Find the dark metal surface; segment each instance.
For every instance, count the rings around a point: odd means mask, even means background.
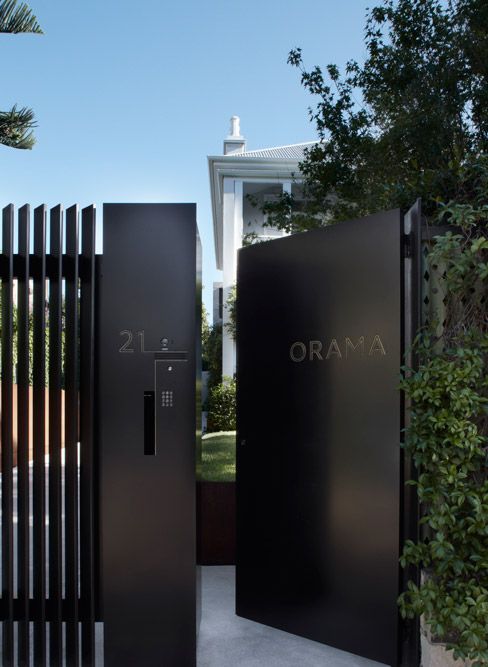
[[[239,258],[237,315],[238,349],[237,532],[237,614],[391,665],[397,665],[399,624],[396,601],[399,587],[401,401],[398,388],[402,351],[402,218],[398,210],[243,249]]]
[[[202,417],[201,413],[202,407],[202,387],[201,383],[202,377],[202,246],[199,234],[197,228],[196,259],[196,311],[194,335],[196,343],[196,372],[197,376],[196,393],[196,411],[195,415],[196,443],[196,481],[200,480],[201,476],[202,458]],[[197,563],[196,570],[196,629],[198,638],[200,628],[202,611],[202,575],[201,566]],[[195,528],[196,526],[196,519],[197,507],[195,507]],[[195,559],[197,547],[195,544]],[[197,488],[195,492],[197,495]]]
[[[62,440],[62,342],[62,297],[63,212],[61,206],[57,206],[50,211],[50,255],[55,260],[57,271],[51,279],[49,287],[49,574],[49,598],[53,601],[52,618],[49,635],[50,653],[50,667],[61,667],[63,663],[62,603],[63,596],[62,583],[62,464],[61,456]]]
[[[7,605],[10,620],[3,626],[3,664],[7,667],[14,666],[14,636],[12,619],[13,615],[13,553],[14,543],[13,510],[13,369],[12,347],[13,343],[13,232],[14,212],[13,205],[3,208],[2,225],[2,252],[8,262],[8,273],[2,277],[2,291],[1,370],[1,442],[2,494],[2,597]]]
[[[34,213],[34,253],[29,255],[31,216],[28,204],[18,211],[18,254],[12,254],[14,206],[5,207],[3,214],[3,246],[0,262],[3,318],[2,337],[2,512],[2,596],[0,600],[0,617],[3,627],[2,665],[13,664],[13,631],[18,621],[18,663],[20,667],[50,663],[49,667],[77,664],[81,621],[81,660],[84,667],[94,664],[95,551],[96,516],[94,490],[97,466],[94,460],[94,266],[95,212],[93,206],[83,210],[83,250],[79,257],[77,206],[68,211],[67,255],[62,253],[64,221],[61,206],[53,207],[50,217],[50,255],[46,254],[46,206],[37,207]],[[17,407],[15,411],[12,320],[14,279],[18,279]],[[62,492],[62,457],[63,435],[68,446],[64,506]],[[66,285],[66,326],[62,326],[63,279]],[[18,572],[17,596],[13,585],[14,559],[17,555]],[[17,460],[13,446],[13,417],[17,424]],[[32,502],[33,536],[31,541],[29,525],[29,508]],[[62,365],[63,329],[66,343],[66,366]],[[29,281],[34,283],[33,306],[30,310]],[[78,481],[77,447],[80,437],[80,485]],[[33,364],[30,370],[29,341],[33,341]],[[46,367],[46,344],[49,340],[49,374]],[[17,468],[17,503],[12,502],[15,495],[15,464]],[[48,443],[45,438],[47,413],[49,417]],[[67,627],[65,652],[62,623]],[[15,532],[17,539],[17,554],[13,548]],[[82,538],[78,553],[78,536],[80,529]],[[33,398],[32,415],[30,408],[30,390]],[[46,656],[49,631],[49,662]],[[63,408],[63,388],[67,399]],[[65,433],[61,428],[65,416]],[[17,510],[17,532],[14,524]],[[31,474],[29,460],[33,461]]]
[[[30,259],[29,255],[30,241],[30,207],[26,205],[19,210],[18,256],[21,263],[21,270],[18,280],[18,313],[17,317],[18,333],[17,400],[17,453],[18,477],[18,598],[21,608],[20,621],[18,627],[18,655],[19,667],[29,667],[29,605],[30,601],[29,578],[29,564],[30,540],[29,517],[30,496],[29,479],[29,426],[30,420],[29,379],[29,293]]]
[[[144,455],[156,455],[155,423],[155,390],[144,391]]]
[[[46,345],[45,336],[46,314],[46,281],[45,277],[46,251],[46,226],[47,208],[42,205],[34,209],[34,256],[37,268],[34,280],[33,325],[33,524],[33,590],[34,604],[37,608],[37,618],[34,624],[34,664],[38,667],[45,667],[47,658],[46,651],[46,534],[45,455],[46,451],[45,432]]]
[[[195,338],[198,327],[195,205],[104,205],[104,249],[99,306],[99,405],[98,422],[100,427],[103,608],[106,667],[145,666],[192,667],[196,662],[195,549],[195,391],[196,361]],[[150,391],[155,391],[155,455],[145,455],[144,397]],[[158,358],[158,352],[164,352],[166,358]]]
[[[81,660],[83,667],[91,667],[95,665],[95,584],[94,580],[95,568],[95,491],[94,484],[95,462],[94,421],[95,366],[95,259],[96,213],[94,206],[87,206],[82,211],[82,243],[80,277],[80,394],[82,398],[80,404],[80,560],[82,564],[80,580],[80,596],[82,604],[82,653]]]
[[[14,622],[18,622],[18,665],[46,665],[49,633],[49,665],[94,665],[94,620],[101,620],[99,567],[98,464],[95,430],[95,341],[95,207],[88,207],[82,211],[82,249],[79,253],[79,207],[71,207],[66,214],[66,253],[62,254],[64,221],[60,205],[50,211],[50,255],[46,255],[46,206],[39,206],[34,213],[34,253],[29,255],[30,208],[26,205],[19,210],[19,252],[13,255],[13,205],[3,210],[3,246],[0,258],[0,274],[2,281],[2,488],[2,596],[0,600],[0,616],[3,632],[2,665],[14,665]],[[199,412],[195,408],[195,339],[200,333],[200,282],[196,280],[196,231],[193,207],[176,207],[171,235],[177,240],[166,252],[166,273],[154,268],[162,250],[148,235],[145,247],[140,245],[137,266],[144,271],[146,259],[151,257],[155,279],[151,287],[153,299],[144,303],[151,325],[161,289],[158,277],[168,280],[165,323],[176,323],[166,347],[148,336],[137,339],[143,356],[152,355],[159,373],[152,376],[153,387],[166,392],[171,389],[164,376],[170,363],[184,370],[171,382],[178,420],[168,421],[168,413],[158,416],[160,436],[158,453],[150,458],[168,466],[160,480],[167,485],[167,518],[160,524],[169,535],[173,520],[177,525],[174,543],[166,542],[166,552],[160,564],[164,567],[171,555],[180,568],[167,572],[165,594],[157,597],[170,621],[166,629],[157,624],[157,603],[152,601],[152,638],[159,642],[159,633],[177,635],[166,640],[179,650],[181,636],[185,634],[184,656],[190,651],[196,628],[187,637],[185,624],[175,630],[174,624],[182,619],[185,594],[190,617],[195,618],[194,595],[185,568],[193,557],[191,573],[194,583],[194,507],[190,497],[194,494],[195,422],[199,424]],[[13,279],[18,279],[18,407],[16,417],[18,432],[18,505],[18,594],[14,596],[13,575],[14,568],[13,435]],[[29,384],[32,384],[33,488],[31,497],[29,478]],[[153,479],[149,488],[148,516],[158,517],[160,510]],[[125,664],[144,664],[144,643],[151,629],[147,627],[136,659]],[[61,449],[64,439],[66,446],[65,491],[63,499]],[[126,250],[135,247],[132,237],[138,226],[126,226]],[[112,263],[114,283],[125,274],[124,264]],[[46,316],[49,312],[49,374],[46,367]],[[29,377],[29,337],[33,340],[32,381]],[[180,656],[163,664],[194,665]],[[29,503],[33,506],[33,541],[29,532]],[[185,298],[191,295],[178,311],[171,297]],[[33,309],[30,316],[29,281],[34,283]],[[129,575],[119,579],[123,593],[131,579]],[[45,442],[46,410],[49,414],[49,439]],[[33,571],[33,598],[29,590],[29,568]],[[186,252],[189,264],[174,266]],[[194,370],[188,391],[184,375]],[[155,241],[168,240],[158,227]],[[184,328],[184,334],[173,347],[171,336],[179,335]],[[179,517],[189,530],[179,532]],[[64,290],[66,315],[63,323],[62,304]],[[134,493],[143,489],[137,476]],[[63,330],[66,359],[62,366]],[[30,623],[34,625],[33,642],[30,638]],[[173,474],[181,463],[182,475]],[[131,562],[144,567],[144,559]],[[171,281],[180,281],[176,290]],[[156,552],[151,560],[156,568]],[[123,659],[111,664],[124,665]],[[64,643],[62,623],[66,629]]]
[[[79,504],[78,493],[78,450],[79,420],[78,403],[79,381],[79,363],[78,340],[79,314],[78,308],[79,272],[78,258],[79,248],[79,217],[78,206],[74,205],[66,210],[66,255],[69,260],[70,275],[66,285],[65,396],[65,561],[65,593],[68,618],[66,625],[66,659],[67,667],[79,667],[79,657],[78,607],[79,603],[78,578],[78,555],[79,541],[78,508]]]
[[[421,324],[421,243],[425,229],[422,225],[421,201],[419,199],[406,214],[404,220],[404,236],[409,239],[409,253],[405,255],[404,260],[403,328],[404,332],[405,366],[409,368],[416,368],[417,358],[411,347]],[[415,486],[405,484],[406,480],[416,479],[416,471],[412,458],[402,451],[401,484],[403,491],[401,496],[402,522],[400,546],[408,539],[417,541],[419,536],[419,505]],[[403,623],[401,640],[400,663],[403,667],[417,667],[420,662],[420,627],[419,618]],[[401,571],[400,588],[405,591],[409,579],[419,584],[419,569],[411,566]],[[410,425],[410,399],[403,397],[403,415],[402,430]],[[437,228],[436,233],[441,234],[443,228]]]

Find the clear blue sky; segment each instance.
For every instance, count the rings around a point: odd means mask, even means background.
[[[96,203],[101,213],[102,202],[196,202],[204,253],[204,299],[210,311],[212,281],[220,279],[215,267],[208,173],[206,155],[221,153],[231,114],[239,115],[248,149],[295,143],[315,139],[314,127],[308,122],[307,107],[313,101],[300,86],[298,71],[285,63],[289,49],[301,45],[307,65],[344,64],[349,58],[364,59],[363,35],[365,8],[374,3],[361,0],[248,0],[239,3],[226,0],[139,0],[32,0],[29,4],[36,13],[45,35],[0,36],[1,78],[0,109],[10,108],[14,103],[34,108],[38,122],[37,143],[32,151],[17,151],[0,146],[0,203],[63,205]]]

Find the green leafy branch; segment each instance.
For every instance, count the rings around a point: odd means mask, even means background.
[[[17,149],[31,149],[36,141],[32,130],[36,127],[33,111],[25,107],[19,108],[15,105],[8,111],[0,111],[0,144]],[[27,33],[42,34],[42,30],[35,16],[26,3],[19,4],[17,0],[0,0],[0,33],[14,34]]]
[[[17,33],[27,33],[44,34],[35,16],[26,3],[22,3],[19,5],[17,0],[5,0],[0,3],[0,33],[16,34]]]
[[[451,202],[440,204],[434,223],[447,222],[456,226],[457,230],[435,238],[428,266],[440,269],[442,291],[438,298],[444,305],[445,320],[441,323],[435,322],[419,336],[416,345],[419,362],[417,369],[407,369],[401,386],[412,402],[410,426],[407,431],[406,447],[418,471],[418,480],[409,482],[416,486],[422,509],[422,537],[416,542],[405,542],[401,560],[402,567],[413,565],[421,568],[424,574],[421,585],[411,581],[399,600],[401,614],[408,619],[422,614],[434,638],[445,642],[456,658],[473,661],[474,667],[488,666],[488,270],[488,222],[487,191],[483,184],[473,191],[472,204]]]

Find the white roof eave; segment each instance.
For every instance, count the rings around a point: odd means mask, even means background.
[[[215,253],[217,269],[222,270],[223,266],[223,252],[222,247],[223,225],[222,218],[221,187],[216,173],[215,166],[211,158],[209,156],[208,160],[210,183],[211,202],[212,210],[212,216],[214,232],[214,237]]]
[[[223,178],[228,177],[239,179],[248,179],[268,181],[279,181],[283,179],[289,179],[294,175],[299,176],[299,161],[279,158],[241,156],[237,154],[224,156],[220,155],[208,156],[211,198],[216,261],[217,269],[222,270],[223,266],[223,237],[222,202]]]

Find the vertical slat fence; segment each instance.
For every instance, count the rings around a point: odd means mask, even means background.
[[[82,210],[81,249],[78,206],[69,207],[64,216],[61,205],[51,209],[47,230],[47,210],[44,205],[36,208],[32,220],[29,205],[18,211],[18,249],[14,254],[14,207],[10,204],[2,211],[2,252],[0,256],[0,270],[2,305],[1,350],[1,537],[2,593],[0,601],[0,620],[2,624],[2,666],[37,667],[95,667],[95,632],[97,589],[95,565],[98,546],[97,525],[96,460],[94,434],[95,278],[95,208],[90,206]],[[32,253],[29,246],[32,232],[34,243]],[[14,336],[15,317],[18,330]]]
[[[1,406],[2,414],[1,427],[2,449],[1,455],[2,475],[2,597],[5,602],[8,616],[3,628],[3,659],[2,664],[6,667],[13,667],[14,647],[13,616],[13,565],[14,543],[13,516],[13,357],[12,353],[13,331],[13,232],[14,210],[11,204],[3,210],[2,223],[2,252],[5,259],[5,271],[2,277],[2,319],[1,342],[2,347],[1,362],[2,371],[1,390]]]

